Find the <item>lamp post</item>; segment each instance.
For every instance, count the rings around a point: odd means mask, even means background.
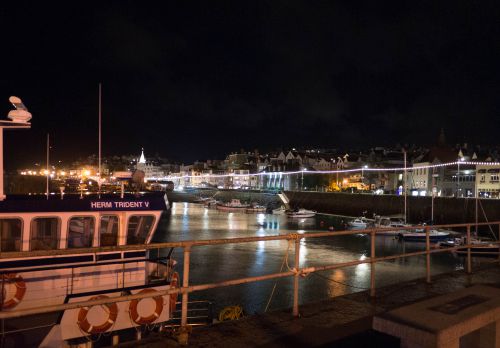
[[[367,164],[366,166],[365,164],[363,167],[362,165],[361,172],[361,185],[363,189],[364,183],[364,169],[368,168]]]
[[[301,173],[301,191],[303,191],[303,187],[304,173],[304,168],[302,168]]]
[[[456,197],[458,198],[460,195],[460,163],[464,161],[465,159],[464,157],[460,157],[458,161],[457,162],[457,190]]]

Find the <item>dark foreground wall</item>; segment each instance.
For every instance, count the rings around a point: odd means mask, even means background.
[[[351,216],[360,216],[365,210],[367,218],[375,214],[381,215],[404,214],[404,197],[392,195],[381,195],[336,193],[302,192],[287,191],[286,194],[290,200],[291,206],[313,209],[319,212]],[[464,198],[444,198],[440,197],[434,199],[434,222],[437,224],[475,222],[476,200]],[[407,196],[407,211],[409,221],[415,223],[431,220],[432,197],[415,197]],[[488,221],[500,221],[500,200],[482,199],[478,201],[478,222],[486,221],[485,214]]]

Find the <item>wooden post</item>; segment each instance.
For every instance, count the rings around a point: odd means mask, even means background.
[[[300,239],[297,235],[297,237],[295,241],[295,256],[294,265],[296,272],[294,276],[294,287],[293,308],[293,316],[295,317],[299,317],[299,285],[300,253]]]

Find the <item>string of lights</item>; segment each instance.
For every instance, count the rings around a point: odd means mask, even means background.
[[[294,171],[280,172],[267,172],[265,171],[257,173],[239,174],[234,173],[222,174],[211,174],[167,176],[160,178],[148,178],[148,181],[164,179],[175,180],[191,178],[201,178],[199,177],[212,178],[239,177],[255,177],[275,175],[277,174],[284,176],[302,174],[314,175],[321,174],[335,174],[359,172],[403,172],[405,171],[410,172],[416,169],[429,169],[454,166],[462,165],[483,166],[500,166],[500,162],[487,162],[465,161],[455,161],[446,163],[416,166],[417,167],[395,167],[391,168],[363,167],[347,169],[327,170],[317,170],[311,171],[306,169]]]

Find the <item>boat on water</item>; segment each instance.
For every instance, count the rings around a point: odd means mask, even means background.
[[[411,231],[407,228],[414,227],[414,225],[406,223],[401,218],[395,217],[375,216],[375,220],[373,226],[376,228],[385,228],[383,229],[393,228],[393,230],[389,230],[381,231],[377,232],[377,235],[396,236],[402,233],[409,232]]]
[[[245,209],[246,214],[247,213],[265,213],[267,209],[266,207],[261,205],[255,204]]]
[[[370,227],[371,222],[370,220],[364,217],[359,217],[352,220],[347,223],[349,229],[366,229],[369,225]]]
[[[193,203],[202,204],[206,204],[204,203],[211,201],[209,200],[213,200],[213,198],[211,197],[200,197],[196,198],[193,202]]]
[[[238,199],[231,199],[231,201],[226,203],[218,203],[216,206],[217,209],[223,211],[231,212],[235,212],[240,211],[245,213],[246,209],[251,208],[250,204],[243,203]]]
[[[495,257],[499,256],[500,245],[491,240],[487,240],[476,238],[471,238],[471,245],[470,251],[472,256]],[[439,247],[443,248],[452,247],[459,247],[467,244],[466,241],[466,237],[449,239],[439,243]],[[467,247],[463,249],[457,249],[454,253],[461,256],[466,256],[468,253]]]
[[[151,241],[163,213],[170,208],[165,193],[137,194],[72,196],[68,194],[59,196],[3,196],[3,173],[0,173],[0,217],[1,251],[0,265],[2,296],[2,311],[17,311],[37,307],[117,297],[126,294],[153,293],[177,287],[179,283],[179,276],[174,270],[175,261],[169,257],[162,258],[149,252],[146,247]],[[38,345],[46,347],[63,346],[65,341],[104,334],[119,330],[163,323],[171,319],[177,297],[172,295],[159,295],[148,299],[134,300],[61,311],[57,321],[40,329],[43,319],[18,321],[14,335],[31,335],[29,329],[36,325],[41,336]],[[0,121],[1,132],[6,128],[30,128],[30,123],[14,119],[13,121]],[[19,98],[11,97],[11,101],[18,110],[26,110]],[[5,326],[10,325],[10,319],[6,319]],[[22,105],[17,107],[12,99]],[[0,154],[4,144],[0,142]]]
[[[291,218],[309,218],[314,217],[317,213],[317,212],[313,210],[309,210],[301,208],[299,209],[291,210],[287,210],[286,213],[287,216]]]
[[[285,207],[283,206],[280,207],[272,210],[272,214],[277,215],[282,215],[286,214],[286,210],[287,211]]]
[[[418,242],[426,242],[426,232],[412,231],[414,232],[402,232],[397,235],[398,239],[403,241]],[[450,238],[450,232],[443,231],[439,231],[432,228],[429,232],[429,238],[430,242],[437,242],[446,240]]]

